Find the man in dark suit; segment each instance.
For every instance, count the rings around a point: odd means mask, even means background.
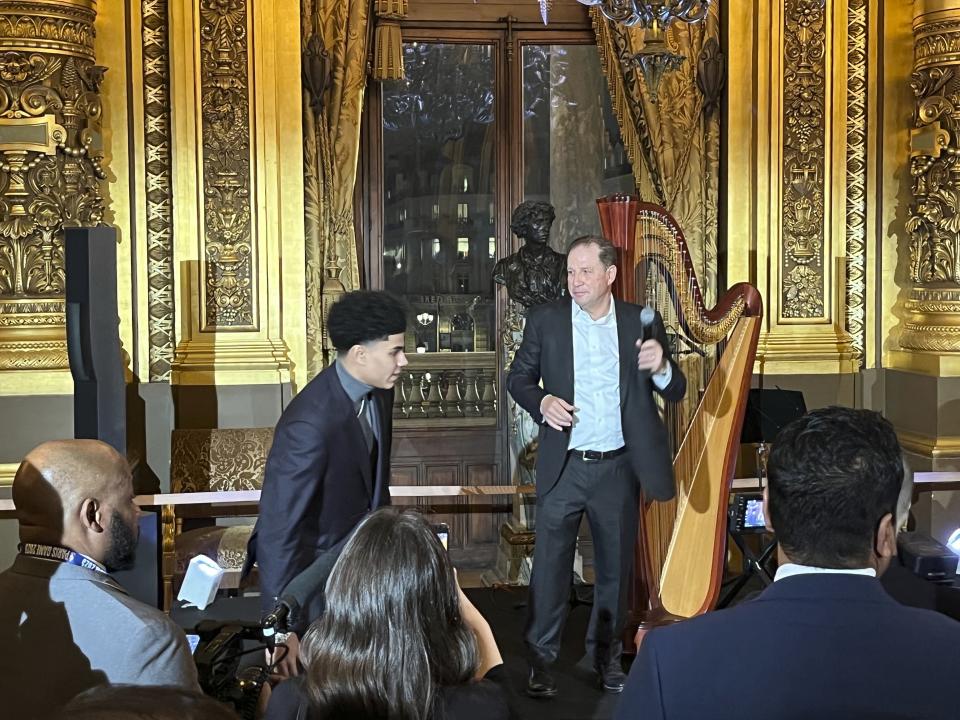
[[[610,290],[617,273],[615,249],[607,239],[588,236],[573,241],[567,255],[569,298],[531,308],[522,340],[506,380],[510,394],[540,425],[536,481],[537,497],[536,536],[526,639],[531,667],[526,693],[535,697],[552,697],[558,690],[549,668],[557,658],[569,595],[578,528],[586,511],[594,545],[595,593],[586,646],[605,691],[621,692],[625,678],[620,661],[628,588],[632,572],[641,491],[645,500],[666,500],[675,494],[668,440],[652,394],[656,391],[669,401],[681,400],[685,392],[685,377],[668,355],[666,333],[658,313],[646,327],[641,320],[641,307],[614,299]]]
[[[774,582],[753,601],[649,632],[634,663],[615,720],[709,718],[716,720],[740,718],[902,718],[935,720],[958,717],[957,701],[952,691],[960,658],[960,623],[933,612],[901,605],[886,593],[875,574],[896,554],[896,508],[903,478],[901,451],[892,425],[875,412],[834,407],[815,411],[791,423],[779,433],[768,461],[769,484],[765,516],[779,538],[780,565]]]
[[[330,310],[326,327],[337,354],[336,362],[316,376],[290,403],[278,422],[266,467],[258,519],[249,543],[247,571],[255,559],[258,563],[263,614],[274,610],[292,581],[309,568],[313,592],[304,606],[292,609],[294,633],[285,638],[289,650],[280,669],[282,673],[295,674],[299,635],[323,610],[322,590],[325,579],[351,532],[368,513],[390,502],[389,491],[393,388],[407,362],[403,348],[407,312],[401,301],[386,292],[356,291],[345,295]]]

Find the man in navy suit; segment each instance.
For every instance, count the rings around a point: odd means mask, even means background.
[[[353,529],[368,513],[390,502],[389,491],[393,388],[407,362],[403,349],[407,309],[396,297],[381,291],[357,291],[344,295],[330,310],[326,325],[337,354],[336,362],[316,376],[290,403],[278,422],[266,466],[258,519],[249,543],[247,567],[257,560],[263,614],[272,612],[291,581],[309,567],[330,570]],[[316,590],[304,607],[297,608],[293,629],[302,631],[322,612],[324,579],[316,579]],[[289,649],[280,668],[281,674],[295,674],[299,638],[295,632],[285,638]]]
[[[768,461],[769,483],[765,517],[778,534],[780,566],[774,583],[753,601],[648,633],[631,670],[615,719],[756,718],[875,718],[946,719],[960,716],[954,689],[960,658],[960,623],[933,612],[901,605],[886,593],[875,574],[896,554],[896,510],[904,474],[899,444],[892,425],[875,412],[835,407],[814,411],[787,426],[779,434]]]
[[[585,646],[605,692],[620,693],[625,679],[621,664],[621,637],[626,620],[627,592],[633,567],[641,488],[644,500],[666,500],[675,492],[668,438],[653,393],[673,403],[683,398],[687,382],[678,365],[670,358],[667,336],[660,314],[656,313],[644,324],[641,306],[613,299],[611,288],[617,274],[616,251],[608,239],[586,235],[571,243],[567,256],[568,298],[530,308],[522,341],[509,371],[507,386],[514,399],[540,424],[536,477],[536,535],[526,638],[530,667],[526,691],[531,697],[548,698],[558,694],[551,668],[559,652],[568,603],[577,533],[585,512],[594,542],[595,593]]]

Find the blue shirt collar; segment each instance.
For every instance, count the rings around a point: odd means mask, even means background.
[[[335,369],[342,386],[347,395],[355,405],[357,404],[374,389],[372,386],[362,382],[349,373],[338,359],[335,362]]]

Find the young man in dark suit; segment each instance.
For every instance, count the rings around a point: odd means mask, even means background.
[[[258,519],[248,547],[248,566],[258,562],[263,614],[272,613],[290,582],[308,568],[324,568],[328,574],[352,530],[371,511],[390,502],[389,491],[393,388],[407,362],[403,349],[407,309],[396,297],[381,291],[357,291],[344,295],[330,310],[326,328],[337,353],[336,362],[316,376],[288,405],[278,423],[266,467]],[[314,591],[305,607],[297,608],[294,629],[302,631],[322,612],[322,590],[325,578],[317,577]],[[285,638],[289,650],[280,669],[283,674],[295,674],[299,636],[295,633]]]
[[[876,412],[835,407],[815,411],[793,422],[779,433],[768,461],[769,484],[764,515],[778,536],[780,565],[773,584],[754,600],[648,633],[640,649],[615,716],[617,720],[780,718],[865,718],[945,720],[959,715],[953,688],[960,659],[960,623],[930,611],[902,606],[886,593],[876,576],[896,553],[896,511],[905,472],[894,427]]]
[[[506,379],[511,396],[541,425],[537,461],[536,537],[526,640],[531,665],[526,693],[535,697],[552,697],[558,690],[549,666],[557,659],[570,589],[577,535],[583,513],[587,514],[594,545],[595,590],[586,646],[606,692],[621,692],[625,678],[620,663],[628,586],[632,574],[641,490],[645,500],[667,500],[675,493],[668,439],[653,397],[655,391],[671,402],[680,400],[685,392],[685,377],[668,355],[666,333],[659,313],[646,325],[641,320],[642,307],[613,299],[611,288],[617,273],[615,249],[608,240],[587,235],[572,242],[567,257],[569,298],[530,308],[523,339]]]

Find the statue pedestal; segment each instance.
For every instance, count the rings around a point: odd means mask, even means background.
[[[528,584],[532,565],[535,524],[536,495],[529,493],[513,495],[511,519],[501,527],[496,564],[495,568],[488,572],[485,580],[490,584]],[[529,414],[507,395],[506,404],[508,420],[511,483],[516,486],[535,485],[535,468],[539,429]],[[514,301],[509,301],[501,332],[501,345],[504,356],[504,366],[508,369],[521,342],[525,320],[525,308]]]

